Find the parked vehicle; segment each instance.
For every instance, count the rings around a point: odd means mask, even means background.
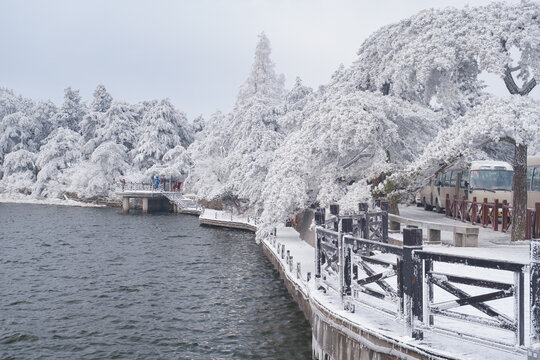
[[[536,203],[540,202],[540,155],[535,156],[531,156],[527,158],[527,191],[528,189],[527,198],[527,208],[534,208]]]
[[[420,193],[421,203],[425,210],[430,210],[435,208],[437,212],[443,212],[445,205],[447,193],[452,200],[456,196],[461,200],[464,195],[466,199],[471,199],[475,196],[479,202],[486,198],[489,203],[494,202],[498,198],[500,205],[504,199],[510,204],[512,199],[513,169],[511,165],[505,162],[497,161],[474,161],[466,168],[453,167],[448,169],[430,181],[430,184],[423,188]]]

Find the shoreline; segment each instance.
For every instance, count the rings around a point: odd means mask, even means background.
[[[6,197],[3,193],[0,197],[0,203],[13,204],[45,205],[69,206],[76,207],[108,208],[119,207],[105,204],[101,204],[79,201],[71,199],[48,199],[20,198]]]

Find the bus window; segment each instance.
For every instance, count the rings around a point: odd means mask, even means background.
[[[446,187],[448,182],[448,173],[443,173],[441,176],[441,186]]]
[[[531,187],[531,191],[540,191],[540,167],[535,167],[534,174],[532,180]]]
[[[531,189],[531,185],[533,174],[534,167],[528,167],[527,170],[527,190],[530,191]],[[540,176],[540,173],[537,169],[537,174],[538,172]]]
[[[441,186],[441,174],[439,173],[436,178],[434,186],[435,185],[436,187]]]
[[[472,170],[470,179],[471,185],[471,189],[498,190],[505,190],[512,191],[513,175],[513,171],[505,170],[485,170]]]
[[[460,188],[464,188],[465,190],[467,187],[466,181],[467,183],[468,181],[468,170],[463,170],[461,174],[460,183]]]
[[[448,180],[448,184],[447,186],[453,187],[457,186],[456,185],[457,172],[456,171],[452,171],[447,175],[449,175]]]

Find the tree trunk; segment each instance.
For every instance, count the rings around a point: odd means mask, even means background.
[[[526,217],[527,197],[527,185],[526,181],[527,165],[527,145],[516,145],[515,150],[513,167],[514,167],[513,193],[512,206],[513,209],[512,222],[511,241],[525,240]]]

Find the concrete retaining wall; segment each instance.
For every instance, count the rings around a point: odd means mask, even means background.
[[[252,232],[256,232],[258,228],[254,225],[238,222],[228,221],[222,220],[218,220],[203,218],[199,217],[200,225],[211,226],[235,229],[244,230]]]

